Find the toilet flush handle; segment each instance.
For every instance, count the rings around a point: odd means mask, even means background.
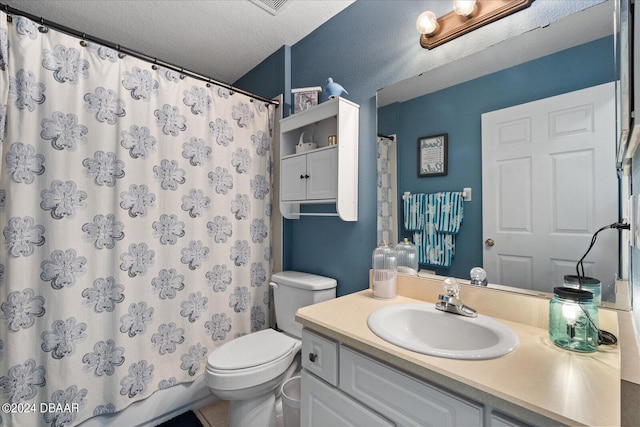
[[[278,288],[278,284],[277,284],[274,282],[270,282],[269,285],[270,287],[275,289]]]

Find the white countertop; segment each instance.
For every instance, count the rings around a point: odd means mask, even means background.
[[[620,358],[618,346],[600,346],[598,352],[585,354],[564,350],[552,344],[548,337],[548,329],[501,318],[495,313],[478,310],[481,314],[491,315],[511,328],[519,336],[520,344],[514,352],[495,359],[479,361],[454,360],[424,355],[400,348],[381,339],[370,331],[367,325],[368,314],[379,308],[392,304],[425,302],[417,299],[400,296],[393,300],[378,300],[373,298],[370,289],[300,309],[295,319],[305,327],[318,332],[413,375],[510,413],[531,422],[544,423],[544,419],[570,425],[609,426],[620,425]],[[617,314],[611,310],[599,310],[600,327],[617,334]],[[540,307],[548,306],[548,302],[544,302]]]

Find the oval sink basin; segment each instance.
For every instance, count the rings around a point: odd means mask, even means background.
[[[419,353],[451,359],[482,360],[500,357],[513,351],[520,344],[517,335],[505,325],[490,317],[480,315],[474,318],[439,311],[433,305],[426,304],[401,304],[388,306],[374,311],[368,318],[369,329],[379,337],[392,344]]]

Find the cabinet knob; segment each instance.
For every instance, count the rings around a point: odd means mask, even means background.
[[[300,179],[305,179],[305,176],[301,174],[300,177]]]
[[[309,353],[309,360],[314,364],[317,359],[317,355],[313,353]]]
[[[311,177],[308,175],[309,174],[305,175],[305,179],[309,179]]]

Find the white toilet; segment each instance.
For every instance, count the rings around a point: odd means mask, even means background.
[[[306,273],[291,271],[285,271],[272,275],[270,285],[273,289],[275,310],[277,327],[282,331],[267,329],[240,337],[223,345],[212,352],[208,359],[206,371],[206,383],[212,394],[221,399],[230,401],[228,420],[228,427],[276,427],[276,412],[275,395],[281,384],[299,368],[302,325],[294,321],[295,314],[298,308],[335,298],[336,294],[336,279]]]

